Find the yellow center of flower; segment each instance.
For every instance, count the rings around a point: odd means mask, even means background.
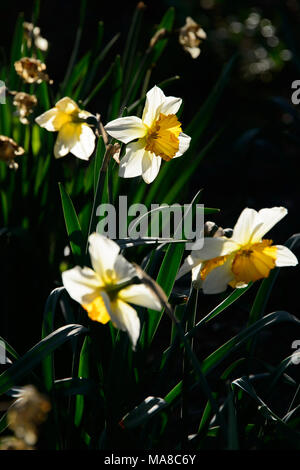
[[[92,320],[97,321],[103,324],[106,324],[109,320],[110,322],[110,317],[108,313],[104,302],[101,296],[99,296],[92,302],[88,304],[83,304],[82,307],[87,311],[88,315]]]
[[[167,161],[171,160],[179,150],[179,134],[182,132],[181,125],[177,118],[174,114],[165,115],[160,112],[159,118],[153,124],[149,129],[146,138],[146,143],[145,150],[155,153],[155,155],[160,157]]]
[[[211,271],[217,267],[223,265],[228,260],[229,256],[232,256],[232,262],[231,269],[235,279],[229,284],[233,287],[240,283],[246,283],[253,282],[259,279],[266,278],[269,276],[270,270],[274,268],[276,260],[277,250],[276,246],[271,246],[273,242],[265,239],[258,243],[245,245],[233,255],[217,257],[203,263],[200,273],[201,280],[204,280]]]
[[[232,264],[232,270],[235,276],[235,280],[238,282],[243,282],[248,283],[251,281],[255,281],[259,279],[268,277],[271,269],[275,268],[275,265],[277,250],[276,246],[272,246],[272,240],[263,240],[262,242],[243,247],[242,249],[237,252]]]
[[[200,274],[201,280],[205,280],[205,279],[210,272],[215,268],[224,264],[228,257],[226,256],[220,256],[222,257],[217,257],[207,261],[203,263],[203,267],[201,269]]]

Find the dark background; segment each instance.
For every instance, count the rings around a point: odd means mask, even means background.
[[[300,77],[298,57],[300,27],[300,7],[298,1],[213,1],[188,0],[147,2],[145,11],[140,49],[144,51],[153,32],[153,25],[158,24],[167,8],[173,5],[176,9],[175,29],[181,27],[188,15],[203,25],[208,37],[203,45],[200,57],[194,60],[182,50],[175,35],[170,40],[169,44],[152,76],[150,86],[171,76],[179,74],[181,78],[168,88],[167,94],[183,97],[184,107],[182,116],[183,126],[189,122],[215,84],[225,63],[238,51],[239,56],[230,81],[215,112],[213,120],[206,134],[204,144],[221,128],[226,125],[222,136],[202,162],[187,189],[182,202],[189,202],[199,188],[203,188],[203,202],[206,206],[221,208],[220,214],[211,217],[217,224],[227,227],[233,226],[242,209],[247,206],[257,209],[281,205],[288,208],[288,216],[270,233],[276,244],[283,243],[293,234],[300,231],[299,218],[299,169],[300,132],[298,107],[291,104],[291,83]],[[43,36],[48,39],[50,46],[47,61],[48,72],[56,84],[64,77],[65,68],[72,50],[78,22],[79,1],[41,1],[39,25]],[[80,52],[82,53],[93,45],[98,20],[103,20],[105,25],[104,43],[120,30],[121,35],[112,52],[121,52],[136,2],[89,1]],[[26,270],[35,255],[20,248],[20,253],[7,252],[4,262],[11,263],[9,278],[17,277],[25,306],[30,305],[30,286],[36,294],[37,303],[34,307],[38,325],[32,327],[32,332],[21,347],[26,349],[39,339],[41,313],[49,291],[61,282],[58,276],[34,281],[26,280]],[[281,48],[277,52],[267,47],[276,64],[276,68],[269,73],[253,75],[244,72],[248,60],[252,61],[254,50],[258,47],[265,47],[265,39],[259,34],[249,37],[243,33],[236,35],[229,31],[231,22],[244,23],[249,14],[256,11],[275,25]],[[268,312],[284,309],[300,317],[298,292],[299,278],[299,267],[283,269],[268,306]],[[18,11],[24,11],[26,20],[30,22],[33,1],[19,2],[12,0],[1,5],[0,44],[4,51],[9,51]],[[222,319],[210,336],[216,335],[217,341],[229,338],[227,328],[233,333],[244,324],[249,299],[246,297],[236,309],[236,320],[230,327]],[[286,357],[290,352],[290,330],[286,339],[282,331],[275,328],[273,333],[277,339],[273,343]],[[103,113],[106,108],[106,97],[102,95],[93,101],[90,111]],[[203,313],[215,306],[220,298],[200,296]],[[21,275],[15,273],[11,257],[20,254],[22,260]],[[8,335],[14,345],[14,322],[10,320],[6,326]],[[282,60],[280,54],[283,49],[293,52],[290,60]],[[21,315],[29,315],[28,306]],[[295,249],[296,255],[300,256],[300,249]],[[29,281],[35,284],[28,286]]]

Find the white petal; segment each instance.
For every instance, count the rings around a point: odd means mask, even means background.
[[[142,161],[142,176],[144,181],[148,184],[149,184],[154,181],[159,172],[159,171],[161,164],[161,157],[157,156],[154,153],[146,151],[145,150],[144,155]]]
[[[194,260],[200,260],[204,261],[220,256],[224,256],[236,251],[239,247],[236,242],[232,240],[225,237],[204,237],[204,245],[202,249],[193,251],[190,256]]]
[[[126,178],[129,178],[139,176],[142,174],[142,161],[144,153],[145,152],[143,143],[141,138],[141,140],[131,143],[126,146],[126,154],[122,159],[120,163],[119,172],[119,176]]]
[[[253,231],[252,236],[252,241],[257,242],[261,241],[261,238],[279,222],[288,212],[286,208],[282,207],[274,207],[272,208],[267,208],[263,209],[258,212],[257,221],[256,220],[257,225]]]
[[[164,100],[160,106],[158,110],[159,113],[162,113],[166,115],[172,114],[176,114],[178,111],[182,103],[182,99],[180,98],[170,96],[168,97],[164,97]]]
[[[136,277],[137,273],[136,270],[132,264],[125,259],[122,255],[118,255],[114,264],[114,269],[117,279],[117,283],[123,282],[127,282],[125,281],[132,279],[135,275]]]
[[[143,123],[150,127],[155,120],[158,116],[160,107],[166,98],[162,90],[159,87],[155,86],[146,94],[146,100],[142,118]]]
[[[37,117],[36,117],[35,121],[38,125],[47,130],[52,132],[60,130],[62,126],[68,122],[70,122],[70,118],[69,116],[65,114],[60,112],[57,108],[52,108],[44,113]]]
[[[94,233],[89,236],[89,251],[93,268],[100,277],[105,282],[107,281],[107,277],[114,271],[114,265],[120,250],[120,248],[118,244],[104,236],[98,233]]]
[[[143,124],[142,120],[135,116],[128,116],[113,120],[106,124],[105,129],[109,135],[118,140],[126,144],[135,139],[140,138],[145,136],[147,129]]]
[[[80,124],[76,124],[77,128],[76,130],[77,134],[76,140],[70,148],[70,152],[78,158],[84,160],[88,160],[94,150],[95,146],[95,135],[91,128],[87,124],[84,123]]]
[[[217,267],[210,272],[205,279],[202,284],[202,289],[205,294],[215,294],[220,293],[226,290],[227,286],[234,278],[231,268],[232,259],[228,259],[223,265]]]
[[[70,114],[74,112],[75,111],[79,111],[79,108],[75,101],[68,97],[64,97],[57,102],[55,106],[62,112],[68,114]]]
[[[234,227],[233,232],[232,239],[241,244],[246,244],[250,242],[253,231],[257,228],[257,216],[258,214],[256,210],[248,208],[245,208],[240,215],[238,220]]]
[[[192,277],[193,287],[197,289],[198,289],[202,288],[203,282],[200,275],[201,273],[202,263],[197,264],[192,270]]]
[[[183,133],[180,133],[179,138],[179,149],[178,151],[173,158],[176,158],[184,154],[188,149],[190,144],[191,139],[192,138],[187,135]]]
[[[289,266],[295,266],[299,263],[295,255],[287,247],[280,245],[276,245],[277,250],[276,255],[276,263],[275,261],[276,266],[280,267]]]
[[[55,144],[54,148],[54,152],[55,158],[59,158],[63,157],[69,153],[70,151],[70,146],[75,144],[75,137],[73,134],[73,130],[69,131],[69,126],[72,130],[73,128],[71,123],[66,123],[61,129],[58,134]]]
[[[63,284],[65,288],[69,294],[73,299],[81,304],[87,304],[93,301],[99,294],[100,289],[103,284],[95,272],[91,269],[87,267],[82,268],[77,266],[72,269],[63,272],[62,275]]]
[[[127,302],[137,305],[149,308],[155,310],[160,311],[162,307],[160,302],[153,292],[144,284],[133,284],[121,290],[118,295],[119,298]]]
[[[135,309],[125,302],[119,299],[111,303],[111,309],[110,314],[112,322],[120,329],[123,331],[127,331],[128,334],[132,343],[133,349],[135,349],[136,343],[139,337],[140,331],[140,322],[139,318]]]
[[[201,260],[197,258],[193,258],[192,256],[188,256],[185,260],[183,264],[180,268],[177,275],[175,280],[179,279],[180,278],[190,271],[196,266],[199,264],[203,263],[202,262]]]

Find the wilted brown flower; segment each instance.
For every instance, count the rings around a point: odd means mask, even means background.
[[[13,104],[17,107],[17,109],[18,115],[22,124],[29,124],[28,117],[33,111],[33,109],[37,104],[37,99],[35,95],[31,95],[24,92],[18,92],[14,94]]]
[[[16,437],[12,436],[5,436],[7,437],[3,437],[0,441],[0,450],[34,450],[34,447],[28,445],[21,439],[17,439]]]
[[[20,146],[12,139],[6,136],[0,135],[0,160],[4,161],[9,167],[9,168],[17,170],[18,168],[18,164],[14,161],[15,157],[24,154],[24,149]]]
[[[48,47],[48,41],[40,35],[40,28],[28,22],[23,22],[24,35],[26,39],[28,48],[31,48],[33,40],[35,45],[38,49],[39,49],[43,51],[47,51]]]
[[[52,84],[53,82],[45,72],[46,70],[46,65],[39,60],[34,58],[25,57],[15,62],[14,66],[17,73],[27,83],[41,83],[42,81],[46,81]]]
[[[197,58],[201,51],[199,47],[202,41],[207,37],[205,32],[200,25],[195,22],[191,17],[186,17],[186,24],[180,28],[179,37],[179,42],[183,47],[184,50],[190,54],[193,59]]]
[[[47,397],[39,393],[33,385],[23,386],[19,396],[10,408],[8,409],[7,416],[8,427],[14,432],[16,437],[23,440],[28,445],[34,445],[38,439],[38,428],[40,424],[46,420],[48,412],[50,411],[51,405]]]

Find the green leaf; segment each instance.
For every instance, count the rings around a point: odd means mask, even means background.
[[[261,284],[256,296],[250,312],[248,324],[250,325],[254,323],[263,313],[271,293],[272,289],[277,278],[279,274],[280,268],[274,268],[271,272],[268,278],[264,279]],[[295,234],[286,241],[285,246],[292,250],[295,245],[299,242],[300,238],[300,234]]]
[[[249,315],[248,325],[250,325],[257,321],[263,314],[270,296],[272,289],[277,278],[279,274],[281,268],[274,268],[270,273],[269,277],[262,281],[256,296]],[[299,242],[300,238],[300,234],[295,234],[286,241],[285,246],[292,250],[295,245]],[[248,342],[247,349],[252,354],[254,353],[255,345],[256,344],[255,339]]]
[[[156,31],[158,31],[163,28],[167,30],[165,31],[171,32],[173,27],[175,16],[175,11],[174,7],[170,7],[164,15],[159,25],[157,26]],[[162,54],[167,45],[168,41],[168,38],[160,40],[155,44],[155,45],[153,49],[153,57],[152,62],[156,63]]]
[[[203,374],[206,375],[209,373],[230,354],[234,352],[238,349],[251,337],[255,335],[264,328],[283,322],[291,322],[300,326],[300,320],[287,312],[283,311],[277,311],[279,312],[274,312],[265,316],[254,324],[246,328],[237,335],[228,341],[206,358],[202,363]],[[182,388],[182,380],[163,398],[169,403],[177,399],[181,392]],[[195,328],[186,334],[187,337],[192,337],[198,329]]]
[[[54,328],[54,319],[57,303],[65,289],[62,287],[53,290],[50,294],[46,302],[42,326],[42,339],[52,333]],[[42,362],[42,365],[46,390],[49,391],[52,389],[54,381],[54,363],[52,354],[48,354]]]
[[[86,336],[81,350],[79,361],[78,373],[78,377],[89,379],[89,362],[90,352],[91,340],[89,336]],[[80,425],[83,415],[84,409],[84,397],[79,394],[76,398],[75,410],[74,421],[76,428]]]
[[[24,13],[19,13],[16,24],[14,33],[12,37],[13,38],[12,43],[10,59],[10,71],[8,87],[11,89],[15,89],[17,83],[19,79],[17,75],[14,67],[14,63],[22,57],[21,49],[23,38],[23,31]]]
[[[120,57],[121,56],[117,55],[115,60],[113,73],[114,72],[113,84],[112,95],[113,97],[110,105],[110,109],[108,115],[108,122],[119,117],[120,109],[121,105],[122,89],[122,85],[123,75]]]
[[[83,266],[84,252],[84,241],[82,233],[80,224],[75,210],[72,202],[69,196],[66,192],[62,184],[60,182],[59,185],[62,204],[65,222],[68,235],[70,242],[71,249],[73,254],[75,263]]]
[[[95,393],[97,392],[94,381],[81,377],[74,377],[72,378],[68,378],[57,380],[55,380],[54,385],[55,391],[65,396],[80,395],[87,395],[91,393],[91,392]]]
[[[110,77],[114,69],[114,64],[111,64],[111,65],[108,70],[104,76],[97,84],[92,91],[88,96],[83,102],[83,104],[84,106],[88,105],[91,100],[95,97]]]
[[[167,296],[168,298],[172,291],[176,276],[180,266],[182,257],[185,249],[185,243],[180,243],[178,244],[170,244],[167,249],[160,269],[157,277],[156,281],[162,288]],[[162,317],[164,309],[160,312],[149,310],[148,313],[148,339],[147,337],[148,344],[151,344]]]
[[[77,324],[70,324],[72,325],[67,325],[60,328],[55,331],[42,340],[26,353],[4,372],[0,376],[0,395],[4,393],[15,385],[42,361],[45,357],[67,341],[79,334],[87,332],[87,328]]]
[[[128,429],[133,429],[140,426],[144,424],[155,415],[163,409],[169,405],[161,398],[157,397],[147,397],[141,404],[137,406],[123,417],[120,423],[121,427]]]

